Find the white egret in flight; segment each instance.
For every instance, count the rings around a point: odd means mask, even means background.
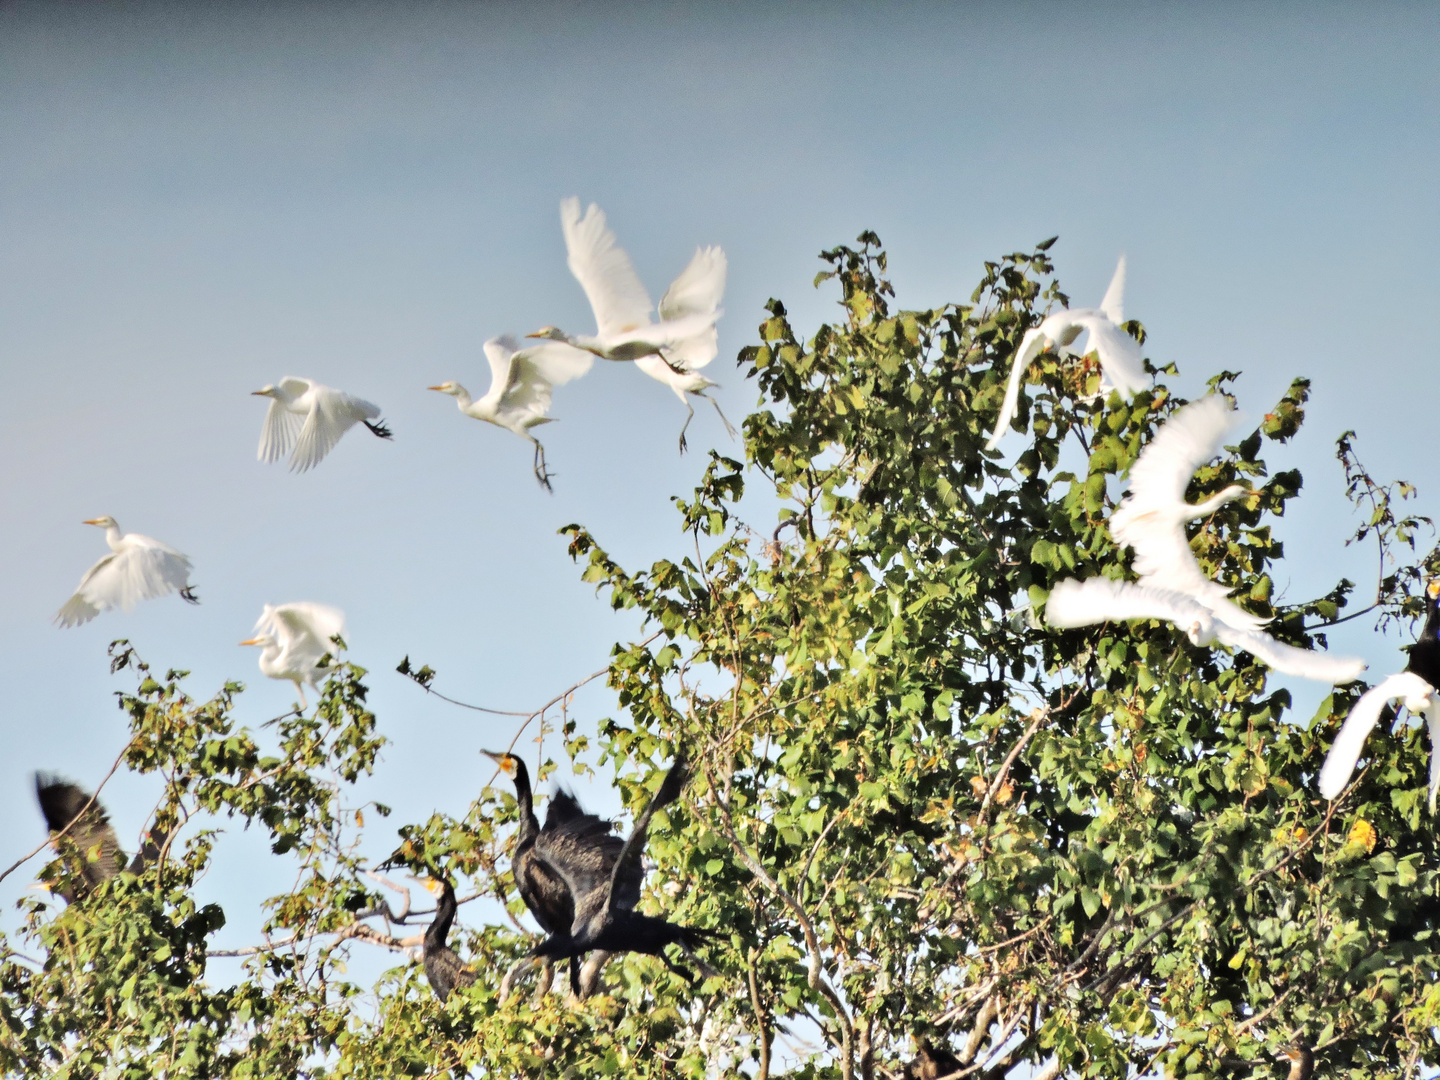
[[[474,400],[464,386],[452,381],[428,388],[456,398],[459,409],[467,415],[511,431],[534,444],[534,474],[545,490],[552,490],[542,445],[528,429],[554,420],[546,415],[551,403],[552,388],[587,374],[593,363],[593,354],[558,341],[545,341],[520,350],[512,336],[491,338],[483,345],[492,373],[490,388],[483,397]]]
[[[1440,792],[1440,704],[1436,692],[1440,685],[1440,578],[1427,583],[1428,610],[1426,623],[1410,654],[1405,670],[1386,678],[1356,701],[1333,744],[1319,775],[1319,790],[1323,797],[1334,800],[1343,790],[1354,770],[1369,735],[1380,719],[1386,705],[1398,698],[1412,715],[1425,717],[1431,745],[1428,794],[1430,812],[1435,813],[1437,796]]]
[[[716,401],[704,392],[717,384],[698,373],[718,354],[717,322],[722,313],[719,306],[724,292],[728,262],[722,248],[698,247],[690,263],[672,283],[658,306],[659,322],[650,318],[654,307],[629,258],[607,226],[604,213],[592,203],[582,218],[579,199],[572,197],[561,201],[561,219],[568,253],[567,264],[590,302],[597,326],[596,335],[571,335],[551,325],[527,336],[567,342],[607,360],[634,361],[642,371],[669,386],[687,407],[687,418],[679,439],[682,452],[686,446],[684,431],[694,414],[689,395],[708,398],[732,437],[735,432]]]
[[[986,445],[989,450],[996,446],[1016,414],[1020,384],[1030,365],[1041,352],[1054,347],[1062,357],[1084,354],[1070,347],[1082,332],[1089,332],[1088,351],[1096,351],[1104,375],[1116,389],[1128,397],[1152,385],[1150,376],[1145,372],[1140,344],[1124,330],[1123,299],[1126,270],[1125,258],[1121,255],[1114,276],[1098,309],[1064,309],[1047,317],[1037,326],[1027,331],[1015,356],[1003,403],[993,431]]]
[[[302,472],[318,464],[331,450],[345,432],[357,422],[362,423],[376,436],[391,440],[392,432],[379,420],[380,410],[376,405],[309,379],[288,376],[255,392],[252,396],[271,397],[257,454],[259,461],[273,462],[289,453],[291,471]]]
[[[329,670],[319,664],[326,653],[334,655],[339,647],[330,640],[337,636],[344,639],[344,613],[334,607],[310,602],[293,602],[277,605],[265,605],[254,629],[254,636],[239,644],[262,646],[259,666],[261,673],[273,679],[293,681],[300,698],[301,709],[307,708],[303,685],[307,683],[318,691],[320,677]]]
[[[1235,627],[1190,595],[1161,588],[1098,577],[1084,581],[1066,580],[1057,583],[1046,602],[1045,621],[1055,628],[1072,628],[1114,621],[1149,619],[1168,621],[1185,631],[1193,644],[1203,647],[1216,642],[1250,653],[1278,672],[1335,684],[1351,682],[1365,669],[1364,661],[1286,645],[1261,631]]]
[[[141,600],[160,597],[176,591],[190,603],[199,603],[188,580],[192,565],[188,557],[155,539],[139,534],[122,534],[114,518],[106,516],[83,522],[104,528],[111,553],[101,558],[83,576],[74,594],[56,614],[55,621],[62,627],[71,627],[87,622],[101,612],[117,606],[129,612]]]
[[[1220,451],[1224,436],[1237,418],[1229,401],[1221,395],[1209,395],[1178,410],[1162,425],[1131,468],[1128,494],[1110,518],[1109,529],[1116,542],[1134,549],[1134,569],[1142,585],[1185,594],[1206,607],[1234,629],[1258,630],[1269,621],[1248,613],[1230,600],[1228,588],[1207,578],[1193,555],[1185,528],[1189,522],[1205,518],[1225,504],[1250,493],[1244,486],[1232,485],[1206,501],[1192,505],[1185,500],[1186,489],[1196,470]]]

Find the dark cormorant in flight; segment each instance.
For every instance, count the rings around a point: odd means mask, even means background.
[[[613,833],[610,822],[584,812],[574,797],[562,790],[550,798],[543,830],[533,810],[533,794],[525,762],[513,754],[481,751],[493,759],[514,782],[520,822],[511,859],[518,892],[547,937],[568,936],[575,917],[574,899],[563,875],[554,868],[557,862],[584,864],[594,862],[605,876],[610,874],[626,842]],[[632,882],[627,877],[623,894],[632,907],[638,902],[641,879],[638,864]],[[581,992],[578,954],[571,956],[570,983],[573,994],[578,998]]]
[[[707,977],[718,974],[695,955],[693,950],[715,932],[682,926],[636,912],[643,872],[642,857],[650,821],[655,811],[676,800],[689,773],[683,758],[673,765],[607,872],[602,852],[593,845],[574,844],[564,824],[551,837],[541,832],[534,850],[564,879],[575,902],[575,916],[568,934],[552,934],[532,951],[532,955],[552,958],[577,957],[592,950],[641,952],[659,957],[672,970],[691,980],[690,974],[670,960],[663,951],[666,945],[678,944]]]
[[[52,775],[35,773],[36,795],[57,852],[69,860],[72,871],[69,888],[52,888],[69,904],[81,899],[124,869],[138,875],[157,858],[165,835],[152,833],[138,853],[127,864],[103,805],[89,793],[72,783]]]
[[[426,930],[423,943],[423,962],[427,978],[433,991],[442,1004],[456,987],[468,987],[476,981],[476,972],[462,963],[459,957],[446,943],[456,913],[457,903],[454,889],[448,877],[434,873],[424,884],[438,899],[435,918]]]
[[[1403,672],[1386,678],[1356,701],[1332,746],[1319,775],[1319,790],[1327,800],[1338,796],[1350,779],[1368,736],[1383,716],[1393,716],[1388,704],[1399,697],[1411,713],[1425,716],[1431,743],[1431,754],[1428,791],[1430,811],[1435,812],[1437,794],[1440,790],[1440,693],[1440,604],[1440,577],[1427,583],[1427,619],[1420,636],[1409,651],[1409,659]]]

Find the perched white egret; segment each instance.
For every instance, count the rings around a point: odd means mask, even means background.
[[[141,600],[160,597],[176,591],[191,604],[199,602],[188,579],[193,566],[187,556],[152,538],[139,534],[122,534],[115,519],[106,515],[83,523],[105,528],[110,553],[95,563],[82,578],[74,594],[57,613],[54,620],[60,627],[71,627],[87,622],[101,612],[117,606],[129,612]]]
[[[259,461],[273,462],[290,453],[290,470],[298,472],[307,470],[318,464],[333,448],[345,432],[356,423],[363,423],[376,436],[390,440],[393,434],[384,423],[378,421],[380,410],[376,405],[309,379],[288,376],[255,392],[251,395],[271,398],[257,454]]]
[[[619,247],[602,211],[592,203],[582,217],[578,198],[562,200],[561,216],[570,270],[585,291],[598,326],[596,335],[571,335],[551,325],[527,336],[562,341],[607,360],[634,361],[642,371],[669,386],[687,407],[687,418],[679,439],[682,452],[685,448],[685,430],[694,414],[689,394],[710,399],[730,435],[735,432],[716,401],[704,392],[717,384],[698,373],[718,354],[717,324],[727,271],[726,255],[720,247],[701,247],[663,296],[658,308],[659,322],[650,318],[654,307],[626,252]]]
[[[312,602],[293,602],[277,605],[265,605],[252,637],[239,644],[262,646],[259,666],[261,673],[273,679],[293,681],[300,698],[301,709],[307,708],[303,683],[318,689],[320,678],[329,668],[319,666],[323,656],[336,653],[337,647],[330,639],[345,636],[344,614],[336,608]]]
[[[1041,352],[1053,347],[1063,356],[1084,355],[1070,346],[1083,333],[1089,331],[1088,350],[1097,352],[1103,375],[1124,395],[1131,396],[1151,385],[1150,376],[1145,372],[1140,344],[1124,330],[1123,299],[1126,270],[1125,258],[1121,255],[1114,276],[1098,309],[1064,309],[1047,317],[1037,326],[1027,331],[1015,356],[1004,399],[995,427],[986,445],[987,450],[995,447],[1016,414],[1020,384],[1030,365]]]
[[[1191,596],[1171,590],[1099,577],[1084,581],[1066,580],[1057,583],[1046,602],[1045,619],[1054,628],[1072,628],[1114,621],[1149,619],[1167,621],[1184,630],[1194,645],[1203,647],[1216,642],[1248,652],[1279,672],[1334,684],[1352,682],[1365,669],[1364,661],[1287,645],[1260,631],[1234,627],[1215,612]]]
[[[1333,800],[1343,790],[1354,770],[1367,739],[1389,702],[1399,699],[1411,714],[1425,717],[1431,745],[1428,792],[1430,812],[1435,813],[1437,796],[1440,792],[1440,704],[1436,690],[1440,687],[1440,578],[1427,583],[1427,621],[1410,654],[1405,670],[1388,677],[1364,694],[1353,706],[1328,754],[1319,776],[1319,789],[1323,797]]]
[[[464,386],[452,381],[428,388],[456,398],[459,409],[468,416],[494,424],[526,439],[534,445],[534,474],[545,490],[552,490],[542,445],[528,430],[555,419],[546,415],[551,403],[552,388],[583,376],[593,365],[593,354],[561,342],[547,341],[522,349],[509,335],[489,339],[483,346],[491,368],[492,378],[488,393],[474,400]]]
[[[1268,622],[1243,610],[1229,599],[1229,589],[1207,578],[1196,560],[1186,534],[1186,524],[1209,516],[1224,504],[1249,494],[1245,486],[1233,485],[1200,504],[1189,504],[1185,498],[1186,488],[1197,469],[1219,452],[1225,435],[1237,418],[1232,406],[1224,396],[1211,395],[1178,409],[1162,426],[1131,467],[1129,492],[1110,518],[1109,527],[1114,540],[1134,550],[1134,568],[1141,584],[1190,596],[1236,629],[1258,630]]]

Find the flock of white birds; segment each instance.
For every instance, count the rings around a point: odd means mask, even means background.
[[[462,413],[510,431],[534,444],[533,472],[543,488],[552,489],[542,445],[530,430],[549,421],[553,388],[587,374],[596,358],[629,363],[670,387],[688,408],[679,441],[682,452],[693,409],[689,396],[708,397],[731,436],[736,432],[706,390],[717,385],[700,372],[718,353],[717,329],[727,272],[726,256],[719,247],[701,247],[662,297],[657,309],[599,208],[592,203],[582,216],[579,199],[569,197],[560,204],[568,265],[589,300],[597,326],[595,335],[573,335],[549,325],[527,337],[539,340],[523,349],[511,336],[494,337],[483,345],[493,375],[489,391],[477,399],[453,380],[428,388],[453,396]],[[268,464],[288,456],[291,470],[299,473],[317,466],[357,422],[384,440],[393,437],[375,404],[308,378],[288,376],[253,393],[270,399],[256,456]],[[151,537],[122,531],[112,516],[84,522],[105,528],[110,551],[85,573],[73,595],[54,617],[59,627],[79,626],[112,607],[129,611],[140,602],[177,592],[190,603],[199,603],[189,579],[193,566],[188,556]],[[266,677],[293,682],[305,709],[305,685],[316,688],[337,641],[344,641],[344,614],[336,608],[310,601],[265,606],[250,638],[240,644],[261,646],[260,669]]]
[[[493,378],[488,392],[478,399],[453,380],[428,388],[454,397],[461,412],[510,431],[534,444],[533,471],[541,486],[551,489],[543,448],[530,430],[548,421],[553,388],[586,375],[596,358],[633,364],[673,389],[688,409],[679,448],[694,412],[689,399],[716,385],[700,372],[718,353],[717,329],[728,264],[719,247],[700,247],[656,307],[596,205],[582,215],[578,198],[560,204],[568,266],[587,296],[598,327],[594,335],[576,335],[549,325],[527,336],[539,341],[523,348],[508,335],[484,343]],[[1060,581],[1046,601],[1045,618],[1053,628],[1069,628],[1126,620],[1164,620],[1181,629],[1196,646],[1223,645],[1248,652],[1279,672],[1338,685],[1353,681],[1366,669],[1362,660],[1286,645],[1264,631],[1265,622],[1234,603],[1226,586],[1207,577],[1192,552],[1186,526],[1251,493],[1237,484],[1196,505],[1185,499],[1194,472],[1218,454],[1237,417],[1229,400],[1214,394],[1182,407],[1162,425],[1131,468],[1128,492],[1109,520],[1113,539],[1133,551],[1136,582],[1105,578]],[[1128,397],[1150,386],[1139,344],[1124,328],[1123,299],[1127,264],[1122,256],[1099,308],[1056,311],[1026,333],[1014,359],[1003,403],[987,448],[995,448],[1016,414],[1021,381],[1034,360],[1048,349],[1064,356],[1096,354],[1104,381]],[[288,455],[294,472],[314,468],[357,422],[381,438],[391,438],[375,404],[311,380],[289,376],[254,393],[270,398],[257,456],[266,463]],[[105,610],[177,592],[192,604],[191,561],[177,550],[144,535],[124,533],[108,515],[85,523],[104,527],[111,552],[92,566],[55,618],[60,627],[78,626]],[[240,644],[261,646],[261,673],[294,683],[305,708],[304,686],[317,687],[328,654],[345,633],[343,612],[308,601],[265,606],[251,638]],[[1320,783],[1328,798],[1339,794],[1386,702],[1399,697],[1415,712],[1434,712],[1435,687],[1410,671],[1387,680],[1361,699],[1331,753]],[[1440,787],[1440,756],[1432,762],[1431,803]],[[1089,334],[1086,351],[1071,347],[1081,334]],[[1440,738],[1439,714],[1431,720],[1432,736]],[[735,431],[710,398],[730,434]]]

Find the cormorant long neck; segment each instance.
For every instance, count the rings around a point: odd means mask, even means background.
[[[520,758],[512,757],[515,767],[513,780],[520,820],[516,839],[518,851],[522,846],[533,842],[541,829],[533,807],[533,793],[527,768]]]
[[[436,916],[425,932],[424,947],[428,950],[444,947],[456,913],[457,903],[453,886],[448,878],[440,878],[441,891],[437,903]]]

